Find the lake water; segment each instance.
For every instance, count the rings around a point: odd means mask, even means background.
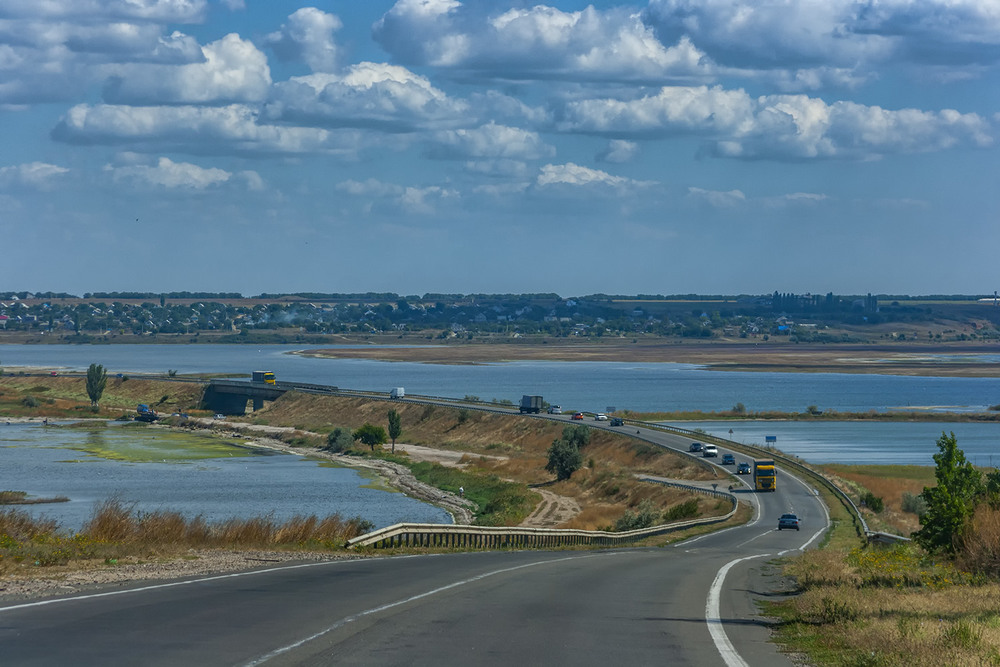
[[[341,515],[344,519],[360,516],[381,527],[404,521],[450,524],[452,518],[445,511],[395,492],[365,487],[370,482],[353,469],[334,467],[317,459],[216,444],[217,440],[190,443],[170,437],[168,442],[154,430],[114,425],[105,429],[84,429],[0,422],[0,489],[24,491],[34,498],[69,497],[71,502],[18,506],[34,515],[55,518],[65,530],[76,532],[90,516],[95,503],[117,497],[144,513],[162,510],[177,511],[189,517],[201,515],[210,522],[236,517],[270,516],[279,522],[297,515]]]
[[[939,452],[935,442],[944,433],[954,433],[967,459],[976,465],[991,467],[1000,465],[1000,425],[993,423],[949,422],[876,422],[708,421],[704,422],[670,422],[672,426],[691,430],[700,429],[709,434],[756,446],[766,446],[766,436],[775,436],[777,449],[812,463],[897,464],[934,466],[933,455]]]
[[[722,411],[742,402],[749,411],[802,411],[812,404],[823,410],[862,411],[911,407],[954,411],[983,410],[1000,402],[1000,367],[996,378],[918,377],[822,373],[768,373],[712,371],[688,364],[667,363],[522,361],[476,365],[450,365],[376,361],[364,359],[321,359],[289,354],[302,346],[183,345],[0,345],[0,363],[4,368],[39,367],[84,371],[92,363],[100,363],[111,373],[165,373],[170,369],[183,373],[229,373],[245,375],[256,369],[273,370],[280,380],[336,385],[344,388],[387,392],[392,387],[403,386],[409,394],[460,398],[467,395],[518,402],[522,394],[539,394],[562,408],[598,412],[614,406],[644,412],[693,410]]]
[[[179,345],[0,345],[0,366],[10,371],[24,366],[83,371],[92,363],[100,363],[111,373],[212,373],[246,375],[257,369],[273,370],[281,380],[335,385],[350,389],[385,391],[400,385],[410,394],[460,398],[467,395],[518,402],[522,394],[538,394],[568,410],[605,411],[610,407],[641,411],[726,410],[741,402],[751,411],[801,411],[813,404],[824,410],[862,411],[909,407],[944,410],[981,410],[1000,403],[1000,378],[946,378],[875,375],[720,372],[686,364],[666,363],[528,361],[475,365],[446,365],[349,359],[319,359],[289,354],[302,346]],[[448,521],[444,512],[396,494],[360,488],[365,483],[354,471],[330,469],[294,456],[202,461],[186,465],[97,461],[65,464],[67,443],[57,442],[45,458],[38,448],[0,447],[0,487],[28,491],[36,495],[69,495],[76,522],[89,515],[90,503],[118,490],[149,508],[188,508],[190,512],[227,516],[244,509],[249,515],[336,512],[347,517],[359,514],[381,526],[400,521]],[[936,440],[943,431],[954,431],[963,450],[975,464],[1000,464],[1000,424],[863,422],[708,422],[679,424],[726,436],[731,427],[737,440],[763,445],[765,435],[776,435],[778,448],[811,462],[932,464]],[[27,456],[43,467],[14,469],[8,465],[10,456]],[[47,446],[49,435],[23,435]]]

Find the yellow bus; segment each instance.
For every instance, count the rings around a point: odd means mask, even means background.
[[[260,382],[268,384],[275,384],[276,380],[275,374],[270,371],[253,371],[251,381],[254,382]]]

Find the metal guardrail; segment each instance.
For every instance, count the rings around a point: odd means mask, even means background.
[[[367,546],[375,548],[408,547],[443,547],[473,549],[532,548],[550,548],[568,546],[613,546],[631,543],[650,537],[677,531],[690,527],[724,522],[734,516],[738,508],[738,500],[734,495],[700,489],[694,489],[727,498],[732,502],[732,508],[726,515],[684,521],[641,529],[619,532],[517,527],[485,527],[465,525],[402,523],[376,530],[348,541],[348,548]]]

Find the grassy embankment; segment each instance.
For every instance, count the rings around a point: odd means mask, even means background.
[[[692,497],[686,492],[639,482],[634,477],[637,472],[683,479],[711,479],[714,474],[687,459],[613,432],[593,429],[590,443],[583,450],[584,466],[567,481],[553,482],[552,475],[544,470],[549,445],[562,435],[563,425],[515,415],[497,415],[466,409],[290,393],[246,419],[252,424],[293,426],[301,433],[329,434],[336,427],[353,430],[366,423],[385,425],[389,409],[399,412],[403,427],[402,442],[463,453],[461,469],[411,461],[398,453],[394,459],[407,464],[419,479],[454,493],[461,487],[479,506],[478,523],[485,525],[517,525],[538,502],[530,488],[543,487],[556,494],[574,499],[581,506],[581,513],[559,527],[597,529],[613,525],[627,510],[636,508],[644,501],[664,511]],[[699,496],[699,515],[719,514],[715,501]]]
[[[355,451],[356,456],[388,458],[408,464],[419,479],[453,492],[461,485],[479,508],[477,523],[488,525],[517,525],[538,502],[531,485],[543,485],[555,493],[575,498],[584,509],[564,527],[604,528],[643,503],[666,515],[683,505],[686,514],[717,515],[729,509],[716,501],[674,489],[636,482],[635,471],[680,478],[704,478],[711,473],[685,459],[613,433],[598,432],[584,451],[587,466],[570,480],[554,484],[544,469],[546,448],[561,434],[561,426],[527,418],[490,415],[475,411],[297,394],[290,394],[243,420],[248,426],[264,424],[289,428],[276,436],[305,452],[325,446],[328,434],[337,428],[353,430],[365,422],[383,424],[390,407],[402,413],[405,441],[464,452],[462,469],[411,461],[401,453]],[[338,548],[362,526],[357,520],[298,518],[279,526],[263,518],[209,526],[168,512],[137,516],[126,503],[112,499],[100,507],[89,524],[77,536],[62,535],[54,524],[33,521],[17,510],[2,512],[0,563],[63,563],[74,560],[111,560],[168,556],[192,548]],[[5,376],[0,377],[0,414],[36,418],[118,417],[130,413],[138,402],[150,403],[162,412],[183,411],[195,416],[208,416],[209,412],[197,409],[199,394],[194,384],[110,378],[98,411],[92,413],[82,378]],[[223,435],[231,435],[235,426],[226,424]]]
[[[795,595],[783,602],[765,604],[764,612],[776,619],[776,640],[791,652],[807,656],[810,663],[821,665],[891,666],[1000,665],[1000,582],[1000,512],[982,507],[968,541],[955,560],[930,557],[912,543],[894,547],[865,546],[843,526],[835,529],[825,548],[783,561],[786,574],[793,578]],[[823,471],[836,478],[856,500],[867,491],[885,502],[881,512],[863,509],[870,527],[907,536],[918,527],[919,491],[935,483],[933,466],[862,466],[826,465]]]

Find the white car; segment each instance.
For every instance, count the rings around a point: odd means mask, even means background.
[[[718,448],[714,445],[708,444],[704,445],[703,452],[702,450],[703,457],[718,457]]]
[[[607,421],[608,419],[607,415],[606,415],[602,413],[599,413],[595,415],[595,421]]]
[[[548,412],[550,414],[562,414],[562,410],[561,406],[555,405],[549,407]]]

